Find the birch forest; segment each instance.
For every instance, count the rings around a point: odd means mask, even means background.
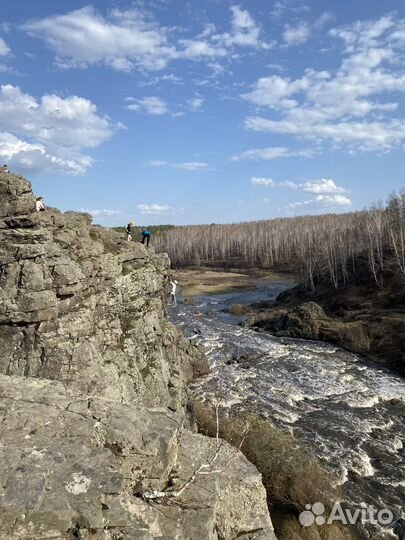
[[[342,214],[329,214],[277,219],[231,224],[218,224],[175,227],[155,236],[154,243],[158,252],[168,252],[174,268],[209,265],[238,268],[272,268],[283,265],[300,273],[308,288],[315,290],[318,282],[328,280],[335,288],[347,282],[356,271],[356,262],[360,256],[367,258],[368,266],[377,286],[384,287],[381,278],[387,258],[393,259],[396,270],[405,278],[405,191],[390,196],[386,204],[379,203],[364,211]]]

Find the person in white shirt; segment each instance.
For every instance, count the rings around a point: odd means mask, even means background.
[[[10,170],[9,170],[7,165],[5,164],[0,168],[1,170],[0,172],[6,173],[10,173]]]
[[[38,197],[36,200],[36,211],[38,212],[47,210],[46,209],[44,203],[43,197]]]
[[[177,305],[176,295],[177,283],[178,283],[177,280],[173,280],[175,281],[171,281],[170,303],[171,306],[176,307]]]

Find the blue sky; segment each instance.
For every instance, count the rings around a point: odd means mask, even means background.
[[[360,209],[404,186],[404,84],[405,6],[402,0],[338,0],[257,0],[253,1],[201,0],[98,1],[91,4],[76,0],[60,2],[13,0],[3,9],[0,27],[0,160],[31,180],[35,189],[52,207],[91,211],[97,223],[119,225],[131,219],[140,224],[229,222]]]

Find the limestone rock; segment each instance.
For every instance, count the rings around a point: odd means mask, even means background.
[[[0,540],[80,539],[121,540],[156,539],[187,540],[275,539],[265,503],[265,495],[260,476],[252,465],[238,452],[224,442],[212,473],[199,477],[186,488],[180,497],[151,501],[144,495],[151,492],[179,490],[202,464],[208,463],[217,451],[216,441],[190,432],[183,427],[180,414],[160,409],[152,409],[72,394],[56,381],[0,376],[0,418],[2,434],[0,450]]]
[[[183,407],[187,398],[181,375],[183,367],[189,374],[203,374],[191,354],[200,355],[191,349],[176,329],[165,320],[166,295],[170,260],[165,256],[156,255],[139,243],[126,241],[125,235],[91,225],[91,215],[74,212],[61,213],[52,209],[39,213],[35,212],[35,201],[30,184],[21,177],[3,173],[0,177],[0,217],[4,217],[0,231],[0,372],[4,373],[56,379],[85,393],[94,394],[129,402],[137,399],[152,404],[177,409]]]

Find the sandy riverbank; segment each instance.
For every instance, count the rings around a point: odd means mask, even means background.
[[[184,298],[202,295],[217,294],[222,294],[242,290],[254,290],[258,280],[279,281],[289,281],[294,282],[294,277],[290,274],[279,273],[268,271],[243,271],[233,270],[225,272],[221,269],[203,268],[185,269],[175,271],[173,276],[177,279],[179,286],[179,291]]]

